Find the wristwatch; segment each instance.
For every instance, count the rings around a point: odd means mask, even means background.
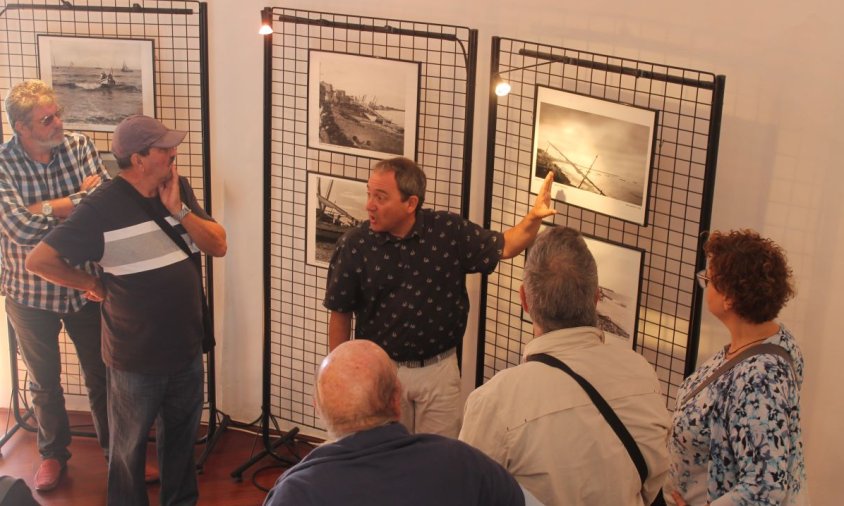
[[[43,215],[47,217],[48,217],[52,216],[53,210],[53,208],[51,204],[48,200],[46,200],[42,202],[41,213]]]
[[[183,220],[185,216],[191,212],[191,209],[184,203],[182,203],[182,206],[179,212],[173,215],[172,215],[175,220],[179,222]]]

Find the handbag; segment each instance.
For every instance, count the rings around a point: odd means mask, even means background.
[[[128,195],[143,209],[181,250],[185,252],[197,270],[198,275],[202,313],[203,331],[202,350],[204,354],[212,351],[216,343],[211,315],[207,300],[206,292],[202,282],[201,254],[192,252],[180,234],[160,214],[156,213],[148,201],[142,196],[124,179],[118,177],[113,184],[117,184]],[[179,188],[181,201],[185,203],[187,190],[185,178],[179,176]]]

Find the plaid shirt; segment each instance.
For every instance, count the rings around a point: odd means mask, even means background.
[[[109,177],[91,140],[82,134],[66,133],[64,143],[54,149],[51,161],[45,165],[30,159],[15,136],[0,147],[0,233],[0,267],[0,288],[3,294],[26,306],[63,313],[77,312],[85,303],[83,292],[58,286],[26,271],[24,264],[26,256],[59,222],[58,218],[31,213],[25,207],[35,202],[65,197],[80,190],[83,178],[97,173],[104,181]],[[96,265],[89,263],[83,266],[88,273],[96,273]]]

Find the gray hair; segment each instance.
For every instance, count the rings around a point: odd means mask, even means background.
[[[373,168],[373,170],[380,171],[389,171],[394,172],[397,185],[403,201],[407,201],[410,196],[418,196],[418,201],[416,209],[420,209],[425,199],[426,187],[426,177],[423,170],[412,160],[402,157],[396,157],[378,162]]]
[[[56,103],[56,98],[54,90],[44,82],[39,80],[28,80],[20,83],[11,88],[5,99],[5,106],[8,119],[12,129],[16,131],[15,126],[18,121],[26,122],[30,120],[32,112],[37,106],[47,103]]]
[[[530,315],[536,324],[545,332],[561,329],[585,326],[593,326],[597,324],[596,296],[598,289],[597,265],[582,236],[579,232],[571,228],[559,226],[550,228],[539,235],[529,251],[524,270],[524,289]]]
[[[123,157],[115,157],[116,162],[119,169],[124,170],[132,167],[131,153],[129,156]],[[147,147],[137,152],[138,155],[143,156],[148,156],[151,148]]]

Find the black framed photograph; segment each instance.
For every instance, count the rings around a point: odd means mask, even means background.
[[[306,260],[308,264],[323,267],[328,267],[331,256],[340,237],[348,231],[367,220],[368,214],[365,208],[367,195],[365,181],[334,177],[309,172],[307,184],[307,219],[306,242]]]
[[[607,343],[621,345],[631,348],[635,346],[638,327],[642,277],[645,251],[640,248],[630,247],[616,242],[598,238],[583,234],[587,246],[595,259],[598,271],[599,297],[597,306],[598,326],[604,332]],[[532,324],[530,316],[522,308],[522,320]],[[557,225],[542,223],[540,233],[547,227]]]
[[[544,87],[537,85],[531,172],[531,191],[537,193],[549,170],[555,174],[551,198],[579,207],[641,225],[647,225],[648,193],[654,157],[657,111]]]
[[[599,299],[597,307],[598,317],[598,327],[604,330],[607,343],[618,344],[633,348],[636,341],[641,291],[642,270],[644,263],[644,250],[597,238],[583,235],[587,245],[598,265]]]
[[[119,122],[130,115],[139,114],[155,117],[155,102],[152,40],[53,36],[38,35],[38,49],[40,78],[53,87],[60,105],[64,107],[64,126],[71,130],[112,131]]]
[[[415,160],[420,63],[312,50],[309,54],[308,119],[308,146],[313,148],[377,159],[383,159],[402,156]]]

